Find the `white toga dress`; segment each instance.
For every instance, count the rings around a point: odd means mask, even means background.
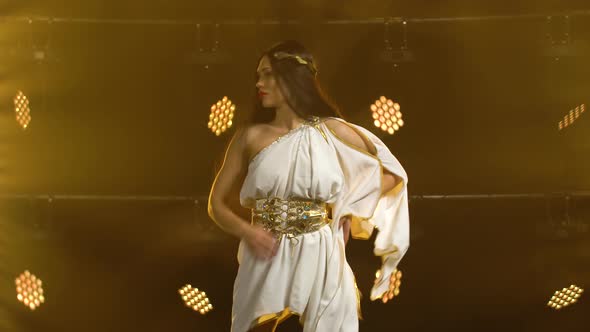
[[[242,240],[238,252],[239,270],[234,283],[232,318],[232,332],[244,332],[266,319],[286,314],[298,314],[306,332],[358,332],[358,300],[354,276],[346,260],[343,234],[338,222],[341,216],[352,215],[352,237],[368,239],[375,227],[379,230],[375,241],[374,254],[382,257],[382,275],[388,276],[396,267],[409,246],[409,222],[406,172],[381,140],[364,128],[336,119],[350,126],[368,142],[373,144],[377,152],[375,156],[355,148],[341,139],[322,121],[309,122],[290,131],[262,150],[251,160],[240,194],[241,206],[254,209],[256,199],[274,197],[286,199],[295,197],[325,201],[331,206],[333,222],[317,231],[298,236],[298,241],[281,240],[276,256],[269,260],[258,259]],[[388,194],[382,195],[382,178],[383,168],[404,180]],[[389,279],[384,277],[382,282],[373,287],[370,298],[375,301],[389,288]]]

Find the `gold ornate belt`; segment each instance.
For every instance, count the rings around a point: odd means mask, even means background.
[[[256,206],[252,211],[252,221],[260,225],[265,229],[280,237],[285,234],[290,240],[299,235],[316,231],[325,225],[329,224],[327,204],[323,202],[299,199],[293,199],[285,200],[278,198],[265,198],[256,200]]]

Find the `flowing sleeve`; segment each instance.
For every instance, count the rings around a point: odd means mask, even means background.
[[[372,154],[352,146],[340,138],[336,133],[326,126],[326,131],[336,151],[345,179],[342,193],[333,205],[332,215],[334,220],[338,220],[343,216],[350,215],[352,220],[351,232],[354,239],[369,239],[375,228],[378,232],[374,244],[374,255],[381,257],[382,263],[381,272],[383,277],[380,283],[373,286],[370,297],[372,301],[381,298],[385,292],[389,290],[389,275],[394,271],[409,247],[409,219],[407,186],[408,180],[407,174],[399,162],[382,141],[372,133],[364,128],[338,119],[354,129],[368,144],[372,144],[374,148]],[[395,188],[382,195],[382,179],[384,169],[403,179]],[[333,228],[340,223],[335,222]]]

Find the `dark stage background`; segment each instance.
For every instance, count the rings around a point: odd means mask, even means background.
[[[589,102],[590,76],[590,4],[570,1],[295,1],[285,3],[277,1],[45,1],[0,1],[0,331],[228,331],[237,240],[223,234],[206,215],[206,196],[234,128],[218,138],[206,129],[210,105],[227,94],[237,105],[236,123],[246,119],[254,92],[254,74],[259,51],[283,39],[299,39],[318,59],[321,82],[349,120],[369,128],[380,135],[410,174],[412,244],[401,265],[404,275],[401,296],[389,304],[371,303],[364,297],[361,331],[586,331],[590,325],[587,294],[576,305],[556,312],[545,305],[555,290],[575,284],[587,289],[590,278],[590,170],[590,115],[583,113],[573,126],[559,132],[557,124],[572,108]],[[407,18],[407,48],[414,54],[413,62],[396,64],[378,59],[384,47],[384,24],[372,19],[382,17]],[[406,124],[395,136],[381,135],[372,125],[368,106],[382,94],[400,103]],[[48,301],[33,313],[17,301],[13,279],[27,268],[43,279]],[[372,255],[371,242],[349,242],[348,256],[362,291],[367,297],[378,262]],[[216,309],[204,317],[185,308],[175,290],[187,282],[206,290]],[[32,124],[23,131],[14,120],[13,96],[21,89],[31,101]],[[188,61],[191,52],[213,47],[218,41],[219,53],[206,62]],[[398,50],[403,40],[401,24],[392,23],[389,41]],[[220,26],[201,24],[201,44],[196,44],[196,22],[218,22]],[[252,20],[260,23],[222,24],[232,20]],[[297,331],[293,320],[283,331]],[[43,52],[43,60],[34,60],[34,51]],[[341,24],[324,24],[330,20],[348,20]],[[497,193],[511,196],[472,196]],[[273,19],[283,24],[264,24]]]

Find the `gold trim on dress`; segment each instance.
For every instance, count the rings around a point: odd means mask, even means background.
[[[328,141],[328,139],[326,134],[321,126],[321,122],[322,124],[324,120],[322,120],[318,117],[317,116],[313,116],[309,121],[309,125],[316,129],[322,136],[327,143]]]
[[[301,314],[294,311],[289,307],[286,307],[283,311],[275,313],[267,314],[261,316],[256,319],[254,323],[249,329],[248,331],[251,331],[273,320],[276,320],[272,332],[274,332],[278,326],[280,324],[290,317],[294,315],[301,317]]]
[[[353,272],[354,284],[356,293],[357,303],[357,313],[359,320],[363,320],[364,319],[362,314],[361,305],[362,294],[359,289],[356,280],[356,278]]]

